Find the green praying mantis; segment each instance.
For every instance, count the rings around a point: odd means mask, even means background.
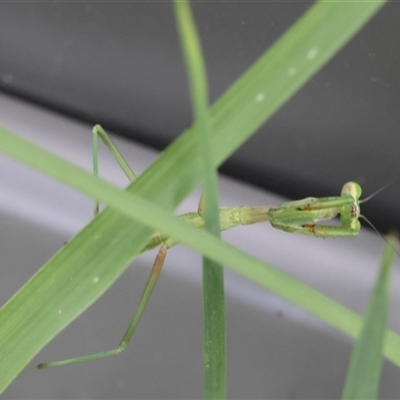
[[[240,225],[249,225],[269,221],[274,228],[304,235],[318,237],[338,237],[355,236],[359,233],[361,226],[359,219],[362,215],[360,213],[360,203],[367,201],[378,192],[384,189],[387,185],[367,198],[360,200],[362,191],[360,185],[354,182],[348,182],[343,186],[340,196],[320,198],[311,197],[300,200],[286,202],[276,207],[250,207],[246,206],[226,208],[221,208],[219,214],[221,231],[230,229]],[[118,347],[114,349],[88,355],[54,362],[42,363],[33,368],[23,371],[21,375],[33,370],[78,363],[119,354],[127,348],[159,277],[169,248],[179,243],[162,233],[155,233],[144,247],[142,252],[161,246],[155,260],[136,311]],[[101,126],[97,125],[93,128],[93,173],[98,176],[98,137],[100,137],[129,179],[134,182],[136,176],[113,142]],[[200,200],[197,212],[191,212],[178,216],[185,222],[197,228],[202,228],[204,224],[203,216],[203,201]],[[340,225],[335,226],[320,224],[324,220],[328,220],[340,216]],[[99,211],[99,204],[96,200],[94,210],[95,216]]]

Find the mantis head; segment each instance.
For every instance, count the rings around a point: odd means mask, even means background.
[[[387,243],[388,242],[384,235],[380,232],[377,229],[364,215],[360,214],[359,204],[365,202],[369,200],[394,182],[394,181],[388,183],[373,193],[369,196],[359,201],[360,195],[361,197],[362,190],[359,184],[355,182],[347,182],[343,187],[341,193],[342,196],[348,196],[352,197],[355,201],[356,205],[352,207],[350,213],[353,218],[361,218],[368,223],[375,232]],[[394,248],[394,250],[400,258],[400,253]],[[354,220],[351,221],[354,223]]]
[[[349,196],[357,200],[359,199],[362,193],[362,191],[361,187],[358,183],[354,182],[347,182],[343,187],[341,193],[342,196]]]
[[[352,202],[342,208],[341,216],[340,217],[342,225],[348,227],[353,231],[359,231],[361,227],[359,220],[360,215],[359,198],[361,196],[362,190],[359,184],[355,182],[347,182],[343,187],[341,193],[341,198],[351,198]]]

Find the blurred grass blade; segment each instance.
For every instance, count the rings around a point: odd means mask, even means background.
[[[213,166],[212,155],[212,127],[208,107],[208,91],[205,65],[201,49],[200,41],[188,1],[176,0],[174,1],[178,30],[188,73],[195,121],[198,127],[197,135],[199,152],[204,174],[204,183],[202,199],[203,203],[203,217],[205,221],[205,230],[220,238],[219,213],[217,179],[217,169]],[[224,399],[226,395],[226,335],[224,281],[222,265],[203,255],[203,351],[204,399]]]
[[[203,176],[198,157],[197,128],[196,124],[183,134],[124,192],[32,146],[4,129],[0,129],[0,150],[47,173],[80,190],[113,206],[104,211],[62,249],[0,309],[0,392],[4,390],[39,350],[89,306],[117,279],[142,248],[153,230],[169,233],[185,243],[219,262],[230,265],[237,271],[353,336],[360,331],[360,319],[358,315],[292,278],[237,250],[205,232],[197,231],[170,218],[160,208],[170,212],[202,181]],[[213,165],[218,166],[315,73],[381,6],[382,2],[318,2],[238,80],[211,108],[213,131],[212,141]],[[389,332],[385,354],[400,366],[399,339],[397,335]],[[128,216],[143,223],[133,222]],[[117,208],[125,213],[116,212]]]
[[[398,240],[397,235],[389,235],[388,242],[385,248],[378,278],[374,289],[370,299],[361,333],[357,340],[352,354],[342,397],[343,400],[370,399],[377,399],[381,372],[383,360],[382,353],[386,331],[387,321],[389,310],[389,305],[390,271]]]

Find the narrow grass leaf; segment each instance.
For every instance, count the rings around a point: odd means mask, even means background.
[[[390,271],[398,239],[396,235],[390,235],[383,256],[379,274],[375,287],[371,296],[360,336],[357,340],[352,354],[342,397],[343,400],[358,399],[377,399],[382,366],[383,360],[382,355],[382,351],[384,344],[389,308],[389,303]]]
[[[212,154],[212,129],[211,120],[208,108],[208,91],[205,65],[198,34],[190,8],[189,2],[180,0],[174,1],[178,30],[188,73],[195,121],[198,127],[197,131],[198,145],[201,163],[203,167],[204,181],[202,200],[203,217],[205,221],[205,230],[220,238],[219,213],[217,179],[217,168],[213,165]],[[226,334],[223,266],[203,255],[203,343],[204,399],[224,399],[226,395]]]

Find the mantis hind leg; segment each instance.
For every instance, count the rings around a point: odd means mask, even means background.
[[[161,272],[166,257],[168,246],[165,242],[161,247],[157,255],[155,260],[147,282],[139,302],[138,306],[126,331],[117,348],[110,350],[91,354],[84,356],[47,363],[42,363],[31,369],[23,371],[20,375],[24,375],[32,370],[45,369],[58,366],[73,364],[103,358],[121,353],[126,349],[132,337],[156,284]],[[99,136],[123,170],[130,181],[133,182],[136,178],[136,176],[111,139],[105,131],[100,125],[95,125],[92,131],[93,149],[93,174],[98,177],[98,136]],[[99,210],[99,202],[95,201],[95,215]]]
[[[155,260],[147,282],[139,302],[139,304],[127,329],[117,348],[84,356],[47,363],[42,363],[31,369],[26,370],[21,373],[20,376],[25,374],[34,370],[45,369],[59,366],[79,363],[107,357],[119,354],[125,351],[134,333],[140,319],[153,291],[161,272],[166,256],[168,247],[167,244],[163,244],[158,253]]]
[[[92,155],[93,163],[93,175],[98,176],[98,138],[99,136],[107,148],[113,156],[124,172],[128,179],[132,182],[136,179],[136,175],[131,168],[120,152],[104,129],[99,125],[95,125],[92,130],[92,147],[93,157]],[[94,210],[94,214],[97,215],[99,211],[99,201],[95,200]]]

